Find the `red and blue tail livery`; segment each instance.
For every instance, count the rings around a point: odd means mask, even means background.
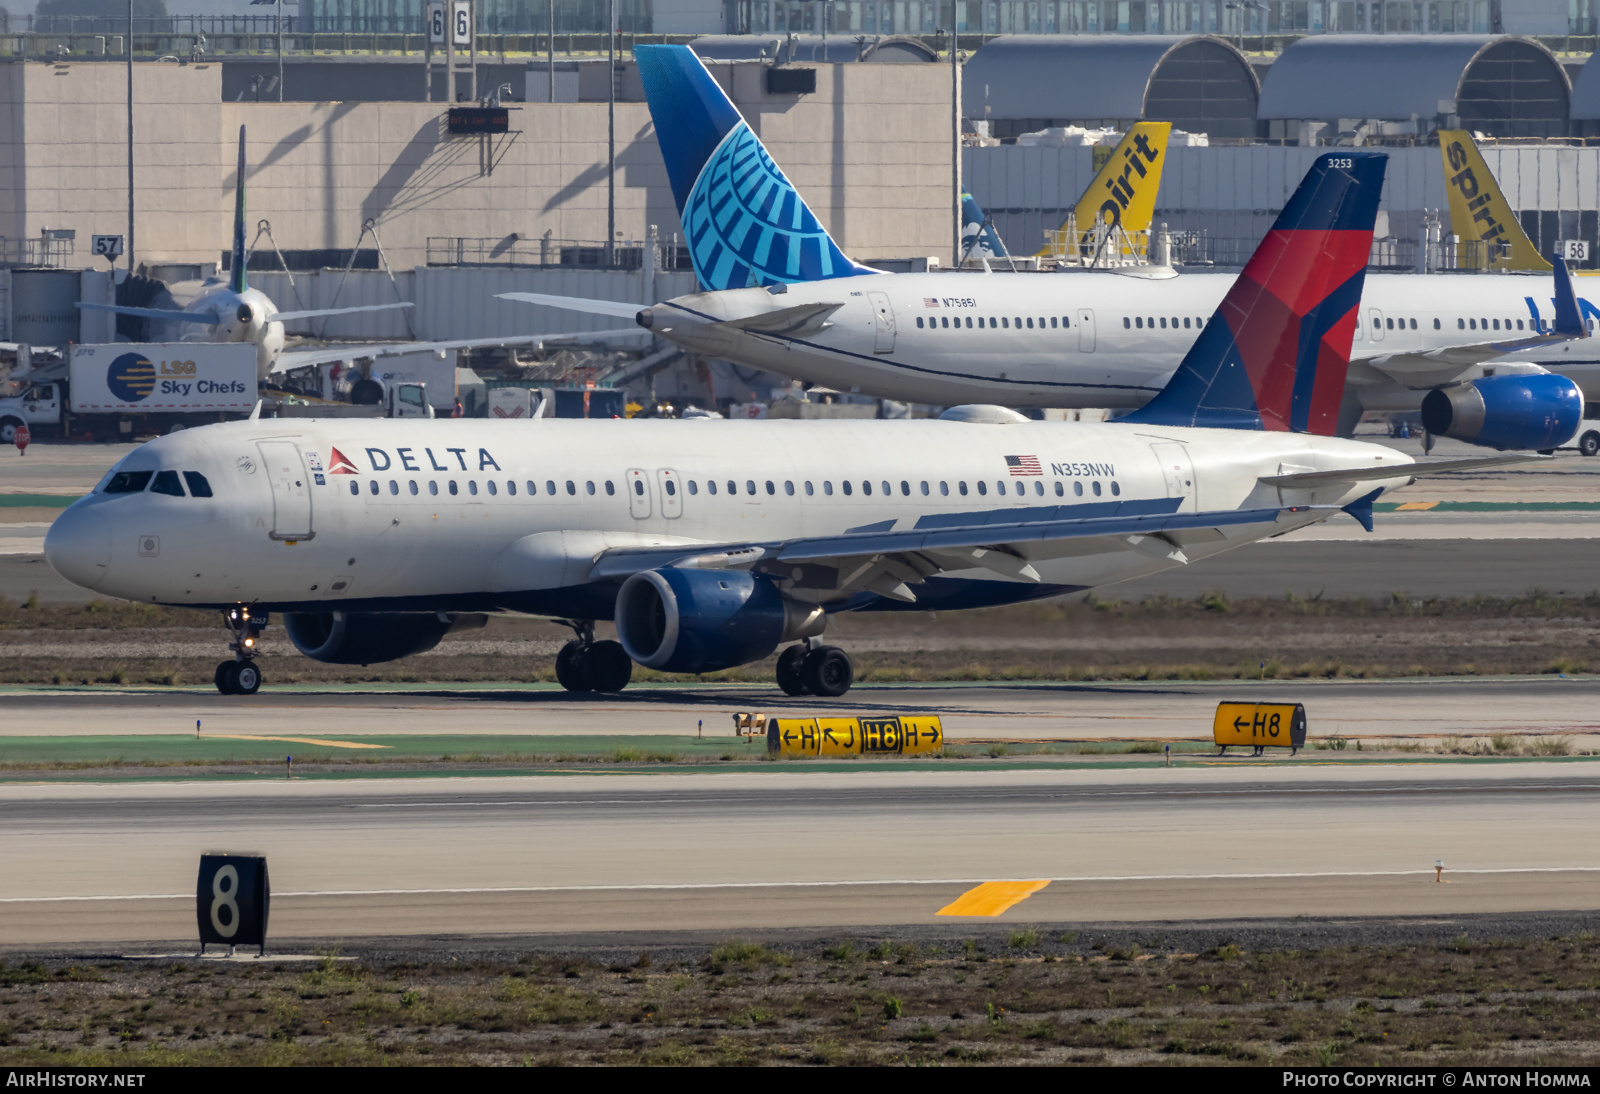
[[[1377,153],[1343,152],[1319,156],[1161,394],[1123,420],[1152,424],[1300,432],[1331,436],[1336,433],[1387,158]]]

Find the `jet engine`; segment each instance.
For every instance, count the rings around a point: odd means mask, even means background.
[[[1575,435],[1582,416],[1583,396],[1575,382],[1561,375],[1545,374],[1487,377],[1467,383],[1431,390],[1422,400],[1421,411],[1424,428],[1436,436],[1446,436],[1499,450],[1516,449],[1549,450],[1564,444]]]
[[[324,663],[364,665],[395,660],[434,648],[445,635],[454,631],[480,628],[488,622],[486,615],[449,613],[285,613],[284,624],[289,638],[302,654]]]
[[[628,656],[645,667],[672,672],[708,672],[743,664],[766,657],[781,643],[822,633],[826,618],[821,608],[785,598],[771,578],[743,571],[668,567],[634,574],[620,587],[614,616],[618,636]]]

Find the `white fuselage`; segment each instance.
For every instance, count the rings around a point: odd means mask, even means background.
[[[1125,272],[889,274],[792,284],[779,291],[748,289],[686,295],[649,308],[652,331],[687,348],[838,390],[936,406],[976,402],[1043,407],[1137,407],[1163,387],[1234,281],[1232,274],[1194,273],[1152,278],[1150,267]],[[1554,318],[1553,281],[1549,275],[1367,275],[1351,358],[1379,366],[1352,368],[1350,384],[1374,406],[1404,392],[1478,374],[1429,362],[1394,359],[1446,347],[1527,338]],[[840,303],[822,328],[795,333],[747,331],[727,322],[817,303]],[[1594,367],[1564,366],[1558,356],[1550,366],[1584,385]],[[1580,299],[1586,318],[1600,313]]]
[[[186,312],[217,317],[216,325],[167,323],[170,340],[205,342],[247,342],[256,345],[258,380],[265,379],[286,342],[283,323],[272,320],[279,310],[265,293],[251,287],[237,294],[225,285],[213,285],[182,309]]]
[[[513,610],[608,619],[616,587],[590,577],[595,558],[608,548],[683,543],[761,543],[864,529],[902,529],[963,514],[1003,512],[1008,523],[1060,506],[1062,516],[1122,515],[1153,506],[1172,513],[1299,504],[1343,505],[1371,491],[1408,482],[1408,457],[1377,445],[1297,434],[1070,423],[983,425],[933,420],[875,422],[316,420],[235,422],[198,428],[148,442],[113,470],[200,472],[214,495],[94,492],[65,511],[49,532],[45,555],[63,577],[111,596],[164,604],[261,606],[271,610]],[[1123,545],[1060,540],[1021,545],[1042,580],[1037,584],[974,567],[917,586],[918,608],[982,606],[1127,580],[1178,564]],[[1276,526],[1206,529],[1184,540],[1183,551],[1194,560],[1329,515],[1320,509],[1283,516]],[[1395,464],[1393,479],[1292,491],[1261,485],[1260,476],[1372,465]],[[1006,456],[1036,457],[1040,474],[1012,475]]]

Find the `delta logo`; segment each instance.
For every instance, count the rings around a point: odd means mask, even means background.
[[[359,474],[358,468],[343,454],[336,447],[332,447],[330,456],[328,473],[351,475]]]

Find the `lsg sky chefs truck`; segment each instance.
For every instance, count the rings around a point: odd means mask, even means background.
[[[100,441],[124,440],[249,415],[258,398],[255,346],[247,343],[192,343],[71,345],[66,361],[42,366],[17,379],[20,392],[0,399],[0,443],[13,444],[16,429],[25,423],[34,438],[90,435]]]

